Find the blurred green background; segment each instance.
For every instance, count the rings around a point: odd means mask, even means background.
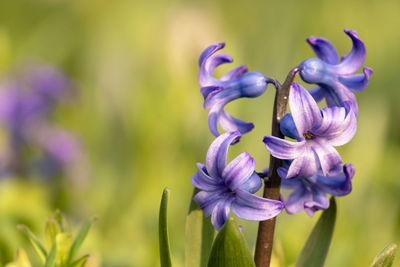
[[[197,81],[197,59],[203,49],[214,42],[227,41],[225,52],[233,56],[235,63],[220,68],[219,74],[241,64],[282,81],[290,69],[305,59],[315,56],[305,40],[310,35],[325,37],[335,45],[341,55],[347,54],[351,47],[350,39],[342,32],[344,28],[356,30],[368,49],[365,65],[375,69],[366,92],[357,94],[359,103],[358,132],[351,143],[339,149],[345,162],[354,164],[357,172],[353,180],[353,193],[343,198],[339,198],[337,224],[326,266],[369,266],[376,254],[389,242],[400,242],[400,103],[400,26],[400,4],[399,0],[275,1],[204,1],[74,0],[0,0],[0,75],[4,74],[27,60],[38,60],[58,67],[76,82],[79,88],[79,96],[74,102],[59,108],[55,117],[57,124],[79,135],[85,145],[88,161],[87,180],[79,182],[63,181],[61,190],[56,190],[52,182],[41,180],[24,180],[8,179],[0,182],[0,255],[2,264],[12,259],[17,247],[29,247],[15,225],[26,222],[42,238],[45,220],[58,208],[63,210],[77,230],[81,222],[94,215],[99,218],[92,229],[82,251],[91,253],[102,266],[158,266],[157,215],[162,191],[165,186],[171,188],[169,219],[173,259],[176,266],[184,266],[184,224],[192,190],[190,178],[196,171],[196,162],[204,162],[206,152],[213,138],[207,127],[207,111],[203,110],[203,101]],[[230,159],[246,149],[256,160],[258,171],[267,167],[269,155],[262,142],[262,137],[270,132],[271,114],[274,91],[271,86],[262,97],[237,101],[228,106],[228,111],[245,120],[254,122],[257,127],[230,150]],[[319,214],[311,219],[304,213],[289,217],[284,211],[278,218],[276,240],[286,266],[293,264]],[[249,244],[253,247],[258,223],[240,221]]]

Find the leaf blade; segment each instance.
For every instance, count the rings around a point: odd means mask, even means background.
[[[90,229],[92,223],[94,219],[90,219],[92,220],[87,221],[81,228],[78,234],[74,240],[69,250],[67,260],[67,265],[71,264],[79,249],[86,237]]]
[[[160,259],[161,267],[172,267],[171,258],[169,240],[168,232],[167,213],[167,208],[170,190],[166,187],[163,192],[163,193],[160,205],[159,216],[159,239]]]
[[[56,263],[57,249],[57,245],[54,241],[51,249],[46,259],[46,261],[44,265],[44,267],[54,267]]]
[[[227,266],[234,267],[256,267],[250,250],[245,239],[238,226],[231,217],[225,224],[218,234],[214,241],[211,251],[209,260],[208,267],[223,267]]]
[[[328,252],[332,237],[334,229],[336,218],[336,203],[334,197],[331,197],[330,201],[330,205],[328,209],[324,210],[323,214],[322,214],[314,227],[305,244],[296,263],[296,267],[323,267]]]
[[[35,250],[39,256],[43,263],[45,263],[47,257],[47,253],[44,247],[38,239],[31,231],[26,225],[18,225],[17,228],[23,232],[27,237],[30,241]]]
[[[190,267],[206,267],[208,262],[209,255],[211,251],[212,243],[216,232],[209,218],[205,218],[203,212],[200,207],[193,199],[194,195],[200,191],[195,188],[192,196],[188,214],[186,218],[185,235],[185,266]]]
[[[388,245],[381,251],[379,253],[375,258],[373,262],[370,267],[391,267],[393,263],[397,249],[397,245],[393,243]]]

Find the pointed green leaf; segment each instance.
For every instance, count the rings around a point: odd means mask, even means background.
[[[81,227],[81,228],[78,234],[72,244],[69,250],[67,260],[67,264],[71,264],[78,251],[79,248],[83,242],[87,235],[90,229],[92,222],[96,219],[92,219],[88,221]]]
[[[251,253],[247,243],[237,225],[231,217],[225,224],[218,234],[214,241],[211,252],[208,264],[208,267],[223,267],[227,266],[232,267],[256,267]]]
[[[75,261],[71,264],[71,267],[84,267],[90,255],[88,254],[86,255],[85,255]]]
[[[49,247],[51,247],[55,239],[57,234],[61,232],[61,228],[58,222],[54,219],[55,218],[49,217],[47,223],[46,222],[45,232],[46,238],[49,245]]]
[[[172,266],[171,259],[169,241],[168,231],[167,216],[167,207],[169,195],[170,190],[167,188],[165,188],[162,196],[159,213],[159,237],[160,255],[160,259],[161,267],[170,267]]]
[[[207,264],[213,241],[215,233],[215,230],[211,223],[210,218],[205,218],[203,212],[197,203],[193,199],[194,195],[200,191],[195,188],[191,200],[189,211],[186,219],[185,240],[185,266],[196,267],[203,267],[207,266]]]
[[[397,245],[395,244],[389,244],[376,256],[372,264],[371,263],[371,267],[391,267],[393,263],[397,249]]]
[[[333,196],[330,200],[330,207],[323,212],[318,221],[314,227],[306,243],[303,248],[299,257],[297,261],[296,267],[322,267],[326,258],[328,252],[334,229],[335,222],[336,218],[336,202]]]
[[[56,264],[57,249],[57,245],[56,242],[54,242],[50,251],[46,259],[46,261],[44,267],[54,267]]]
[[[32,244],[35,250],[44,264],[45,260],[46,261],[47,254],[45,249],[44,247],[37,238],[30,230],[27,226],[23,225],[17,225],[18,229],[22,231],[28,238]]]

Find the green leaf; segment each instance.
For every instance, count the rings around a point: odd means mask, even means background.
[[[208,267],[223,267],[227,266],[232,267],[255,267],[252,255],[243,235],[239,229],[237,225],[231,217],[225,224],[218,234],[213,244],[208,264]]]
[[[35,250],[39,256],[43,263],[45,263],[47,255],[46,251],[44,247],[37,238],[30,230],[27,226],[23,225],[17,225],[18,229],[22,231],[28,238],[32,244]]]
[[[167,207],[169,196],[169,192],[171,191],[167,188],[165,188],[162,196],[159,213],[159,237],[160,255],[160,259],[161,267],[170,267],[172,266],[171,259],[169,241],[168,233],[167,214]]]
[[[334,197],[331,197],[330,202],[330,207],[323,212],[319,219],[317,223],[314,227],[306,243],[303,248],[299,257],[297,261],[296,267],[322,267],[326,258],[328,252],[334,229],[335,222],[336,218],[336,203]]]
[[[88,254],[86,255],[85,255],[75,261],[71,264],[71,267],[84,267],[90,255]]]
[[[91,225],[94,220],[95,219],[92,219],[88,221],[81,227],[81,229],[73,242],[69,250],[67,260],[67,264],[71,264],[78,251],[79,248],[83,242],[87,235],[90,229]]]
[[[55,239],[57,234],[61,232],[61,228],[58,222],[53,218],[49,217],[45,227],[45,233],[47,241],[48,241],[49,247],[51,247]]]
[[[56,242],[53,242],[52,248],[51,248],[50,252],[47,257],[46,260],[44,267],[54,267],[56,263],[57,250],[57,246]]]
[[[194,195],[200,191],[195,188],[191,200],[189,211],[186,219],[185,240],[185,266],[196,267],[203,267],[207,266],[207,264],[212,245],[213,240],[215,235],[215,230],[211,223],[210,218],[205,218],[203,213],[201,209],[197,203],[193,199]]]
[[[393,263],[397,249],[397,245],[395,244],[389,244],[376,256],[372,264],[371,263],[371,267],[391,267]]]

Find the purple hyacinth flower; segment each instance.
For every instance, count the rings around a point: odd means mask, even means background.
[[[352,191],[352,183],[351,181],[355,173],[355,170],[352,164],[345,164],[341,170],[330,176],[324,176],[320,170],[317,174],[307,177],[298,177],[290,179],[285,179],[287,175],[287,168],[278,168],[278,173],[282,179],[281,186],[284,188],[294,189],[292,193],[284,201],[286,211],[290,214],[295,214],[305,210],[307,214],[311,217],[313,216],[315,211],[329,208],[329,200],[327,194],[334,196],[344,196],[348,194]]]
[[[262,74],[257,72],[247,72],[247,66],[240,66],[227,73],[220,78],[213,77],[214,70],[221,64],[233,62],[233,59],[228,55],[223,53],[213,54],[224,47],[226,43],[217,43],[210,46],[203,51],[199,59],[199,82],[202,87],[201,92],[204,98],[204,109],[210,109],[208,120],[210,130],[213,135],[219,137],[218,124],[227,132],[234,131],[238,131],[243,134],[251,131],[254,127],[253,123],[246,122],[233,117],[224,110],[224,106],[228,103],[236,99],[244,97],[251,98],[257,97],[264,93],[268,83],[273,83],[272,79],[266,77]]]
[[[308,177],[314,175],[321,168],[325,177],[335,170],[336,166],[342,163],[342,159],[334,147],[344,145],[352,139],[356,131],[357,125],[355,116],[351,109],[347,114],[345,107],[328,107],[320,110],[317,104],[308,91],[296,83],[293,83],[289,96],[289,104],[291,112],[285,115],[281,120],[280,129],[284,135],[297,140],[299,142],[294,142],[271,136],[265,136],[263,140],[268,150],[274,157],[293,161],[288,169],[287,179],[297,176]]]
[[[358,37],[357,32],[345,29],[344,31],[351,39],[353,43],[353,47],[351,51],[348,55],[342,57],[342,60],[339,62],[338,54],[334,46],[327,39],[316,37],[311,37],[306,40],[315,52],[318,58],[311,58],[304,61],[299,65],[303,68],[300,72],[300,76],[305,82],[319,85],[315,88],[309,90],[317,102],[325,98],[329,107],[338,106],[344,107],[344,102],[349,102],[350,107],[357,117],[358,112],[358,108],[355,96],[353,92],[358,92],[363,90],[368,86],[370,76],[373,72],[372,68],[363,67],[363,74],[354,74],[362,65],[365,61],[366,51],[365,46],[361,39]]]
[[[254,170],[255,166],[255,161],[247,152],[243,152],[228,164],[226,164],[227,154],[229,146],[239,140],[241,135],[238,131],[225,133],[216,138],[210,147],[207,153],[205,165],[197,163],[198,172],[190,178],[193,185],[202,190],[195,195],[194,199],[203,210],[205,217],[211,216],[211,221],[214,227],[218,230],[222,227],[229,217],[231,208],[234,214],[243,219],[259,221],[268,219],[274,217],[280,213],[283,208],[283,203],[280,201],[262,198],[252,194],[258,191],[262,184],[261,179]]]

